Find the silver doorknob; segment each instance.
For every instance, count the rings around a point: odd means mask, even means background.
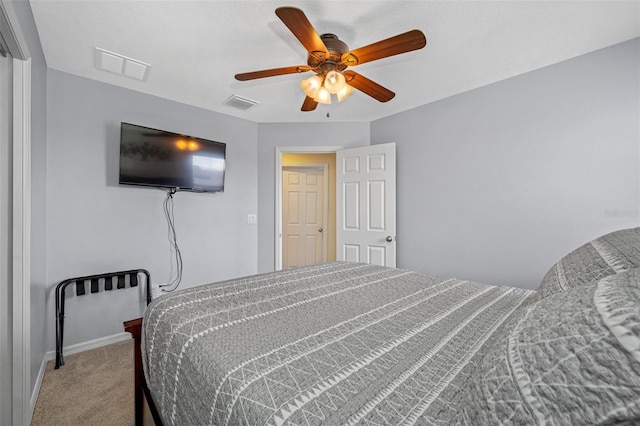
[[[319,232],[323,232],[323,228],[319,228],[318,231]]]
[[[394,239],[390,236],[387,236],[386,239],[387,242],[392,242],[393,240]]]

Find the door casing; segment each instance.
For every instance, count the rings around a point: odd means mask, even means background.
[[[275,270],[282,270],[282,182],[283,154],[324,154],[335,153],[343,148],[340,146],[288,146],[286,147],[276,147],[275,152],[275,161],[276,165],[275,170],[275,225]],[[325,237],[325,242],[329,239]]]
[[[276,147],[275,152],[276,156],[275,161],[276,165],[275,170],[275,189],[276,193],[275,208],[275,270],[282,270],[282,180],[283,154],[315,154],[337,153],[342,150],[342,146],[308,146],[304,147]],[[384,262],[387,266],[396,267],[396,234],[395,211],[396,207],[395,196],[395,143],[390,143],[377,147],[384,150],[384,145],[393,146],[392,154],[391,158],[394,165],[393,181],[392,186],[392,195],[389,199],[393,218],[391,223],[389,223],[389,229],[384,229],[384,234],[391,237],[391,241],[385,241],[393,256]],[[336,201],[337,206],[336,215],[341,216],[342,201],[338,199]],[[342,198],[342,192],[336,187],[336,198]],[[337,260],[343,260],[343,256],[337,253]],[[336,167],[340,170],[340,166],[337,155]],[[341,221],[339,218],[337,228],[340,227]],[[355,152],[357,148],[344,151],[350,151]],[[337,234],[341,232],[341,229],[336,229]],[[336,250],[341,251],[340,246]],[[385,216],[390,217],[386,213]]]
[[[11,230],[11,235],[6,235],[4,231],[0,237],[0,244],[9,248],[6,261],[8,267],[0,285],[7,286],[11,297],[7,302],[13,312],[2,312],[2,322],[6,321],[8,326],[0,330],[1,340],[10,342],[10,348],[1,351],[2,357],[2,369],[12,377],[10,383],[3,382],[1,387],[3,416],[9,423],[17,425],[30,424],[35,401],[31,392],[30,362],[31,358],[30,339],[30,216],[31,112],[31,60],[27,44],[20,29],[17,16],[10,1],[0,0],[0,32],[11,58],[12,76],[12,90],[8,107],[12,118],[1,124],[10,126],[10,141],[1,141],[10,144],[7,157],[3,161],[11,175],[11,181],[8,185],[0,187],[1,208],[8,214],[7,221],[2,220]],[[6,408],[11,413],[4,413]]]

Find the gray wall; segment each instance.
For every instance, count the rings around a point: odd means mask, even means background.
[[[54,288],[58,281],[74,276],[136,268],[148,268],[154,282],[163,283],[169,279],[171,266],[167,227],[163,210],[164,190],[118,185],[120,121],[124,121],[227,143],[226,187],[224,193],[179,193],[175,195],[175,226],[184,264],[183,288],[257,272],[257,225],[247,225],[246,216],[257,212],[257,124],[49,69],[48,75],[47,166],[47,217],[48,349],[54,348]],[[141,308],[137,290],[117,291],[68,298],[66,307],[65,346],[122,332],[122,321],[141,315]]]
[[[274,271],[275,266],[275,148],[293,146],[297,147],[306,146],[339,146],[347,148],[369,145],[370,136],[369,123],[332,123],[271,123],[259,125],[258,158],[258,189],[259,261],[258,268],[260,272]]]
[[[612,230],[639,225],[639,158],[640,40],[636,39],[622,44],[373,122],[371,126],[372,144],[396,141],[398,172],[397,218],[398,226],[398,266],[430,273],[535,289],[546,271],[560,257],[590,239]]]

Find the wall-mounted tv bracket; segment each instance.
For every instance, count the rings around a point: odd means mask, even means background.
[[[77,296],[82,296],[87,294],[85,284],[88,282],[90,286],[90,293],[95,293],[99,292],[101,287],[106,291],[110,291],[114,289],[114,278],[116,283],[115,289],[122,289],[126,288],[126,277],[128,276],[129,287],[137,287],[139,283],[139,275],[144,275],[146,288],[146,304],[148,305],[151,301],[151,284],[150,273],[144,269],[137,269],[133,270],[120,271],[66,279],[58,284],[55,291],[56,315],[56,359],[55,370],[64,365],[63,348],[64,324],[65,300],[65,290],[68,285],[75,283]]]

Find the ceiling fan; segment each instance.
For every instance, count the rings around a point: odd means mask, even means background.
[[[235,79],[242,81],[312,71],[315,75],[301,82],[301,87],[306,95],[301,111],[313,111],[319,103],[331,104],[331,94],[335,94],[340,102],[351,94],[355,88],[381,102],[387,102],[394,97],[395,93],[358,73],[346,69],[349,67],[420,49],[426,45],[426,38],[420,30],[412,30],[354,50],[349,50],[348,46],[334,34],[318,34],[301,9],[291,7],[280,7],[274,12],[308,51],[307,65],[300,65],[235,74]]]

